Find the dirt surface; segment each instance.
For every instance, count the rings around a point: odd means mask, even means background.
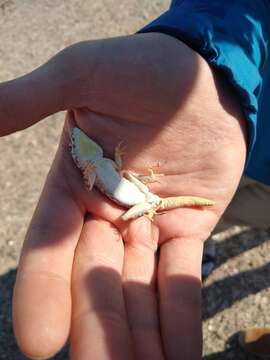
[[[0,82],[25,73],[47,60],[51,56],[69,44],[77,41],[123,35],[132,33],[164,11],[169,6],[169,0],[128,0],[117,0],[117,7],[114,0],[45,0],[41,1],[27,0],[0,0]],[[215,270],[204,283],[203,295],[204,299],[204,360],[231,359],[239,360],[256,358],[242,353],[237,343],[237,331],[250,326],[269,326],[270,303],[269,299],[270,269],[270,232],[236,227],[217,237],[217,261]],[[64,114],[60,113],[25,131],[0,139],[0,310],[0,360],[17,360],[26,359],[17,348],[12,331],[11,314],[11,298],[19,255],[26,229],[36,204],[56,148],[63,121]],[[68,352],[67,347],[53,359],[68,359]]]

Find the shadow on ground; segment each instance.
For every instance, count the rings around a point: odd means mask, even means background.
[[[270,287],[270,262],[260,267],[251,270],[243,271],[232,276],[228,276],[209,285],[203,287],[203,321],[211,318],[221,311],[232,306],[236,302],[248,296],[259,292]],[[265,232],[254,229],[245,231],[222,242],[217,245],[217,256],[215,268],[216,267],[220,266],[231,258],[241,254],[251,249],[260,245],[268,239],[270,234],[270,230],[266,231],[267,236],[265,236]]]
[[[233,275],[214,282],[214,283],[203,288],[203,321],[211,318],[223,310],[232,306],[237,301],[239,301],[252,294],[255,294],[265,289],[270,287],[270,264],[268,263],[260,267]],[[240,255],[247,251],[263,244],[270,235],[270,229],[264,232],[254,229],[250,229],[217,244],[217,255],[215,267],[219,267],[233,257]],[[204,357],[203,360],[258,360],[258,357],[244,352],[238,344],[238,332],[227,340],[223,351],[210,354]]]
[[[238,343],[238,333],[237,333],[230,337],[226,343],[224,351],[214,353],[203,357],[203,360],[262,360],[257,357],[256,356],[245,353],[240,347]]]
[[[203,357],[203,360],[262,360],[262,358],[249,354],[245,353],[240,347],[238,343],[238,332],[231,337],[227,341],[225,346],[225,350],[221,352],[217,352]]]

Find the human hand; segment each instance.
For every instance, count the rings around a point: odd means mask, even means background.
[[[149,352],[153,358],[169,358],[199,359],[201,350],[200,305],[200,272],[203,241],[207,238],[231,199],[242,172],[246,150],[241,111],[226,85],[213,75],[207,64],[195,53],[177,40],[161,34],[148,34],[102,41],[81,43],[65,50],[43,67],[22,79],[3,86],[5,94],[13,92],[14,96],[8,97],[11,110],[4,112],[14,119],[20,117],[22,128],[52,112],[66,108],[70,109],[61,144],[27,235],[20,262],[14,297],[14,323],[16,336],[23,351],[34,357],[52,354],[60,348],[69,334],[71,319],[71,339],[73,359],[108,356],[111,348],[121,351],[115,358],[121,358],[134,351],[134,358],[144,358]],[[161,196],[184,195],[203,196],[215,201],[216,205],[211,209],[175,209],[158,216],[152,224],[144,217],[127,224],[120,220],[121,209],[94,191],[90,193],[83,189],[81,178],[68,153],[69,131],[74,123],[103,146],[108,156],[112,155],[114,147],[124,139],[126,147],[124,167],[143,174],[151,167],[164,174],[157,183],[151,184],[150,189]],[[105,282],[117,284],[116,301],[108,301],[113,286],[99,288],[100,278]],[[30,103],[22,102],[21,95],[26,87],[34,93]],[[10,121],[2,133],[10,132],[16,121]],[[100,343],[101,331],[110,343]],[[160,257],[157,263],[155,253],[160,246]],[[105,316],[116,315],[118,319],[110,321]],[[84,218],[87,213],[94,214],[94,219]],[[154,291],[158,283],[158,299]],[[115,309],[112,305],[116,303],[122,307]],[[90,337],[88,330],[95,329]],[[102,306],[103,295],[107,301]],[[104,248],[99,249],[99,240]]]

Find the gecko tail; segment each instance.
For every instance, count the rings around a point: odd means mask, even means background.
[[[193,196],[179,196],[177,197],[170,197],[164,198],[162,199],[162,203],[159,209],[160,210],[164,210],[171,209],[179,207],[192,207],[209,206],[213,206],[214,202],[211,200],[205,198]]]

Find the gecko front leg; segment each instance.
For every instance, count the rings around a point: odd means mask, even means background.
[[[123,145],[123,141],[122,141],[116,146],[114,154],[114,159],[116,166],[116,168],[119,172],[122,168],[122,158],[125,153],[124,149],[125,147]]]
[[[82,170],[83,179],[86,186],[89,191],[91,191],[95,183],[96,177],[95,169],[95,165],[93,162],[89,161],[88,160],[85,164],[85,165]]]

